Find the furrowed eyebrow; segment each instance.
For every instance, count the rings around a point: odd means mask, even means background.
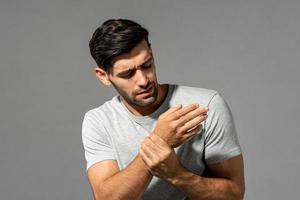
[[[150,62],[152,59],[153,58],[152,55],[141,65],[139,66],[142,66]]]
[[[127,74],[132,73],[130,72],[134,70],[133,69],[129,69],[125,71],[123,71],[117,74],[117,76],[122,77],[122,76],[126,76]]]
[[[126,75],[126,74],[131,72],[133,70],[131,67],[130,69],[117,73],[117,76],[122,76]],[[139,66],[138,67],[144,66],[146,64],[151,61],[153,57],[152,54],[151,54],[149,58]]]

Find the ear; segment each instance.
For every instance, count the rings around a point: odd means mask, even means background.
[[[95,67],[95,74],[98,79],[105,85],[107,86],[111,85],[111,81],[109,79],[108,75],[106,71],[99,67]]]

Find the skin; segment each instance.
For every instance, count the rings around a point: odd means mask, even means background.
[[[98,67],[95,70],[97,78],[104,84],[108,86],[112,84],[122,98],[123,102],[132,113],[138,116],[142,116],[151,114],[161,103],[166,94],[168,89],[167,85],[162,85],[158,84],[156,76],[154,59],[152,53],[152,51],[149,47],[147,43],[143,40],[139,45],[130,52],[126,54],[120,55],[114,58],[112,62],[113,64],[112,71],[109,73]],[[145,91],[145,90],[150,89],[149,94],[139,95],[138,93]]]
[[[165,180],[179,189],[192,199],[242,199],[244,192],[243,160],[241,155],[225,161],[212,165],[208,165],[207,168],[213,177],[204,177],[194,174],[183,167],[176,155],[173,148],[183,144],[199,132],[202,128],[201,124],[207,117],[208,108],[194,104],[186,106],[179,105],[171,108],[159,116],[156,126],[153,130],[141,145],[140,151],[129,165],[124,169],[120,170],[115,160],[107,160],[96,163],[88,169],[88,176],[93,192],[95,199],[119,199],[139,199],[144,192],[154,175]],[[155,69],[155,64],[151,48],[143,39],[131,52],[115,57],[112,63],[112,70],[108,73],[99,67],[94,68],[97,77],[103,84],[108,86],[112,85],[119,93],[125,106],[136,116],[141,116],[148,115],[155,111],[162,103],[168,91],[168,85],[158,84]]]
[[[214,174],[215,178],[211,177],[207,178],[194,174],[182,166],[174,151],[165,141],[155,134],[152,134],[145,139],[139,153],[153,175],[162,178],[185,193],[190,199],[197,200],[207,199],[211,200],[218,199],[243,199],[244,191],[243,165],[242,156],[238,156],[228,160],[212,165],[207,166],[213,175]]]

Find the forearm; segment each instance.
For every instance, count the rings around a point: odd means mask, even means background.
[[[105,180],[101,187],[101,191],[96,195],[95,195],[97,200],[129,200],[127,199],[135,200],[139,199],[142,195],[153,177],[142,160],[138,154],[135,159],[124,169],[109,178]]]
[[[175,179],[169,180],[170,183],[179,189],[188,196],[191,200],[207,200],[205,199],[214,200],[242,200],[243,198],[244,191],[241,186],[229,179],[219,178],[208,178],[197,175],[185,169],[183,169]]]

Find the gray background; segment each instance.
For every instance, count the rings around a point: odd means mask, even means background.
[[[0,5],[0,132],[0,199],[7,200],[21,199],[25,200],[88,199],[92,198],[85,172],[85,164],[81,138],[81,124],[84,113],[90,109],[100,105],[117,93],[111,88],[106,88],[97,81],[93,71],[94,63],[89,54],[88,42],[94,29],[105,20],[111,18],[129,18],[138,21],[150,30],[150,37],[155,53],[158,77],[160,81],[208,88],[220,91],[228,102],[233,112],[240,141],[244,151],[246,183],[247,187],[245,199],[299,199],[300,182],[299,134],[300,112],[299,100],[300,12],[300,1],[250,0],[246,1],[232,0],[173,1],[125,0],[98,1],[94,0],[77,1],[67,0],[1,0]]]

